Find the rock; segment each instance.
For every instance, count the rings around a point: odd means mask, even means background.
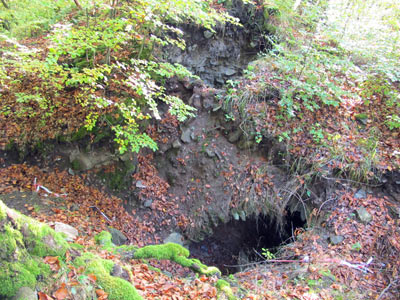
[[[183,85],[186,89],[190,90],[188,89],[193,89],[193,81],[185,79],[183,83]]]
[[[204,98],[203,101],[203,108],[207,110],[211,109],[212,107],[213,109],[214,101],[212,98],[206,97],[208,98]]]
[[[176,139],[172,144],[172,145],[174,149],[178,149],[182,147],[182,145],[178,139]]]
[[[118,246],[120,246],[126,244],[127,240],[128,240],[126,236],[120,231],[114,228],[110,227],[109,226],[108,231],[111,233],[112,239],[111,238],[112,243]]]
[[[78,235],[79,234],[77,229],[67,224],[66,224],[59,222],[55,222],[55,231],[57,232],[64,233],[66,236],[66,240],[69,241],[74,241],[74,240]]]
[[[143,206],[147,208],[151,208],[153,201],[152,199],[147,199],[143,204]]]
[[[200,109],[202,107],[201,96],[197,94],[193,94],[189,100],[190,105],[194,106],[195,108]]]
[[[75,173],[72,168],[68,168],[68,173],[73,176],[75,175]]]
[[[98,165],[104,165],[109,163],[112,161],[116,160],[116,157],[108,151],[104,149],[101,149],[87,153],[81,152],[77,148],[70,153],[69,158],[71,165],[73,170],[83,171],[91,169]]]
[[[212,158],[216,156],[215,152],[212,148],[211,150],[210,147],[207,147],[205,150],[205,151],[208,156],[208,157]]]
[[[191,134],[191,138],[192,140],[196,140],[196,138],[197,138],[195,133],[193,131]]]
[[[142,189],[147,187],[147,186],[143,184],[141,180],[139,180],[137,181],[135,186],[137,187],[135,188],[141,188]]]
[[[208,30],[205,30],[203,34],[206,39],[207,39],[211,38],[214,34],[214,33]]]
[[[329,238],[331,244],[336,245],[340,244],[344,239],[344,237],[339,235],[340,236],[336,235],[331,235]]]
[[[229,67],[220,67],[220,72],[228,76],[231,76],[237,73],[238,72],[234,69]]]
[[[63,251],[63,246],[58,243],[54,238],[53,235],[46,235],[42,240],[42,241],[45,245],[51,249],[55,250],[56,251]],[[21,231],[22,233],[22,230]]]
[[[170,143],[162,144],[164,143],[159,143],[159,149],[160,153],[164,153],[168,151],[172,146]]]
[[[121,161],[125,162],[128,161],[132,160],[133,159],[132,157],[132,153],[128,151],[129,152],[127,152],[119,157]]]
[[[174,232],[173,231],[165,240],[164,238],[164,243],[174,243],[178,244],[182,246],[185,246],[186,243],[184,238],[180,233]]]
[[[228,140],[230,143],[234,143],[238,141],[240,138],[242,134],[242,130],[240,129],[236,129],[235,131],[231,132],[228,136]]]
[[[114,264],[113,268],[111,272],[111,275],[117,277],[121,278],[125,280],[130,281],[130,278],[129,273],[118,264]]]
[[[188,128],[186,129],[182,132],[181,137],[182,142],[186,143],[190,143],[191,141],[191,136],[192,132],[191,128]]]
[[[240,211],[239,214],[240,218],[242,221],[246,221],[246,213],[244,211]]]
[[[367,194],[365,190],[363,189],[359,189],[361,190],[358,190],[354,196],[354,198],[358,199],[362,199],[367,197]]]
[[[28,287],[21,287],[17,292],[15,296],[11,299],[14,300],[37,300],[37,293],[30,288]]]
[[[223,157],[221,153],[217,150],[216,149],[215,153],[219,160],[222,160]]]
[[[372,217],[364,207],[360,207],[362,208],[357,209],[357,211],[356,211],[358,219],[363,223],[366,224],[372,221]]]

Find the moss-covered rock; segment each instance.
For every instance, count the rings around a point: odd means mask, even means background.
[[[237,299],[234,295],[230,285],[228,282],[222,279],[219,279],[216,284],[216,287],[219,292],[223,292],[227,296],[229,300],[235,300]]]
[[[0,296],[11,297],[15,295],[18,290],[22,287],[29,287],[33,289],[35,288],[37,282],[36,278],[40,275],[47,277],[50,273],[50,268],[49,266],[34,259],[26,259],[25,261],[17,262],[10,262],[0,261],[0,267],[2,271],[0,274]]]
[[[134,286],[127,281],[121,278],[112,276],[110,274],[113,268],[114,264],[112,261],[103,259],[91,253],[86,253],[79,257],[75,260],[75,264],[77,267],[82,266],[86,267],[85,274],[93,274],[97,277],[97,281],[100,286],[108,293],[108,299],[113,300],[122,300],[126,299],[135,300],[139,300],[143,299],[138,293]]]
[[[111,247],[115,245],[112,242],[112,237],[111,233],[106,231],[103,231],[101,232],[95,236],[95,240],[97,244],[107,247]]]
[[[162,260],[170,260],[176,262],[182,266],[187,267],[195,271],[195,272],[209,276],[217,274],[220,275],[221,273],[219,269],[215,267],[210,267],[203,264],[197,259],[193,259],[188,258],[190,254],[189,250],[178,244],[172,243],[168,243],[166,244],[156,245],[152,245],[146,246],[135,251],[134,258],[139,259],[150,259],[150,258]]]
[[[13,297],[21,287],[25,287],[35,288],[37,282],[36,278],[40,275],[44,278],[48,277],[50,273],[50,267],[42,262],[41,257],[48,256],[64,256],[69,244],[63,238],[63,237],[48,226],[21,214],[9,208],[0,200],[0,283],[0,298],[5,297]]]

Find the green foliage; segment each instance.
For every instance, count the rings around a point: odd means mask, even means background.
[[[362,247],[360,243],[361,242],[357,242],[353,244],[352,243],[351,249],[358,252],[362,249]]]
[[[269,260],[274,259],[276,258],[275,254],[274,254],[267,249],[266,248],[262,248],[262,252],[261,253],[265,258],[265,259]]]
[[[348,97],[349,93],[343,89],[343,74],[354,68],[351,62],[345,57],[338,55],[336,52],[332,54],[324,48],[321,48],[316,45],[303,45],[299,42],[292,40],[291,43],[297,44],[297,51],[286,43],[274,44],[275,49],[266,55],[266,59],[270,61],[273,60],[273,65],[277,72],[275,79],[280,82],[280,86],[281,99],[279,103],[286,113],[291,117],[297,115],[303,108],[312,111],[318,110],[323,105],[332,106],[336,107],[341,103],[343,95]]]
[[[322,129],[320,124],[319,123],[315,123],[317,124],[312,125],[310,130],[309,132],[312,136],[315,143],[317,144],[321,144],[321,143],[325,138],[324,134],[323,133],[323,129]]]
[[[388,74],[379,73],[370,75],[367,79],[363,81],[361,85],[362,89],[362,94],[365,106],[371,106],[375,104],[374,102],[379,102],[383,109],[382,111],[383,113],[384,123],[390,130],[394,130],[400,128],[400,91],[393,86],[395,86],[394,82],[400,81],[400,76],[395,78],[395,81],[392,81],[389,77],[394,78]],[[380,115],[376,115],[372,108],[369,115],[373,118],[379,118],[383,116]]]
[[[398,115],[389,115],[385,117],[387,118],[385,122],[385,123],[388,127],[390,130],[399,129],[400,127],[400,116]]]
[[[0,5],[0,33],[4,32],[11,36],[20,38],[25,37],[37,36],[50,29],[50,25],[62,19],[75,5],[73,1],[61,0],[56,1],[48,0],[28,0],[10,1],[4,0],[8,5],[8,9],[3,6],[3,4]]]
[[[159,119],[158,104],[164,101],[169,107],[169,112],[181,121],[193,116],[195,109],[185,104],[181,99],[167,94],[163,85],[167,79],[175,76],[179,78],[194,77],[187,69],[178,64],[171,64],[160,61],[162,47],[166,45],[174,45],[183,49],[185,45],[182,32],[178,29],[177,24],[190,22],[213,31],[213,26],[218,22],[228,22],[238,24],[237,20],[224,12],[218,12],[211,7],[212,1],[203,1],[197,0],[187,1],[175,0],[171,1],[137,0],[134,5],[125,2],[112,6],[101,0],[93,2],[87,1],[82,2],[83,9],[71,15],[65,22],[54,25],[48,36],[47,51],[41,52],[27,48],[4,36],[6,42],[15,45],[9,49],[8,55],[2,56],[0,60],[0,82],[11,92],[5,96],[7,101],[0,113],[5,117],[10,116],[15,102],[18,106],[15,124],[29,125],[27,121],[37,123],[30,126],[36,130],[30,134],[21,135],[27,128],[16,130],[15,137],[17,144],[29,143],[33,139],[43,139],[75,131],[83,126],[90,132],[99,122],[108,125],[113,131],[121,153],[129,150],[137,152],[144,146],[156,151],[157,145],[145,132],[144,121],[152,118]],[[37,131],[36,127],[48,129],[46,136]],[[27,7],[18,7],[24,13],[29,14]],[[51,14],[62,9],[52,6]],[[57,114],[61,111],[69,115],[62,118]],[[111,120],[105,116],[113,112]],[[13,6],[10,10],[14,12],[17,8]],[[62,0],[59,5],[67,5]],[[9,137],[15,133],[6,133]],[[67,104],[65,99],[71,99]]]

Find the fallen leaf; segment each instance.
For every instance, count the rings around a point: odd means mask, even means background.
[[[68,291],[65,286],[66,286],[65,283],[62,283],[61,286],[53,295],[57,300],[62,300],[67,298],[68,296]]]
[[[53,300],[53,298],[42,292],[38,292],[39,300]]]
[[[97,280],[97,277],[93,274],[89,274],[88,276],[89,280],[93,282],[94,284]]]

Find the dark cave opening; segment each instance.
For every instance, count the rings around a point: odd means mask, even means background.
[[[237,272],[255,262],[263,261],[262,249],[267,249],[272,253],[276,253],[278,247],[289,242],[294,230],[305,226],[305,221],[302,220],[300,212],[294,212],[286,216],[283,228],[279,229],[274,222],[271,222],[270,218],[266,216],[261,216],[249,218],[245,221],[239,221],[233,220],[227,223],[214,228],[214,234],[200,242],[191,244],[190,247],[191,256],[199,259],[205,264],[218,267],[225,275]]]

